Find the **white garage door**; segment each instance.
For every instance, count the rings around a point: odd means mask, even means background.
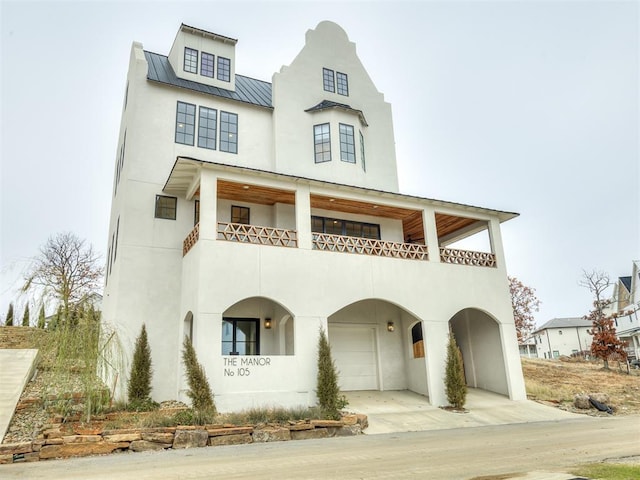
[[[339,372],[339,385],[342,391],[367,390],[378,390],[377,359],[375,344],[375,329],[370,326],[346,326],[329,324],[329,340],[334,361]]]

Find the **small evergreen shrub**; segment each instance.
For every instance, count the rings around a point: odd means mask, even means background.
[[[135,346],[128,387],[128,396],[130,407],[134,410],[146,410],[155,408],[150,398],[151,390],[151,379],[152,373],[151,354],[145,325],[143,324]]]
[[[449,340],[447,350],[447,355],[445,377],[446,395],[450,405],[457,409],[463,409],[466,400],[467,388],[465,381],[462,356],[457,344],[453,333],[450,329],[449,336]]]
[[[338,384],[338,374],[337,369],[331,355],[331,349],[325,331],[321,327],[319,336],[318,349],[318,360],[317,385],[316,390],[319,406],[327,418],[340,419],[340,410],[344,408],[348,403],[346,397],[341,394]]]
[[[30,323],[30,315],[28,302],[27,304],[25,307],[25,308],[22,321],[22,326],[25,327],[29,327]]]
[[[43,304],[40,309],[38,319],[37,328],[42,329],[46,328],[45,327],[45,323],[46,321],[44,304]]]
[[[9,305],[7,314],[5,320],[5,326],[13,326],[14,316],[14,310],[13,303],[10,303]]]
[[[204,369],[197,359],[196,353],[188,337],[185,336],[183,343],[183,349],[182,356],[185,367],[189,389],[187,393],[192,402],[192,406],[193,410],[210,414],[215,416],[216,410],[211,389],[205,373]]]

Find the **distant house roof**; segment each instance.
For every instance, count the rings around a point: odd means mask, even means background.
[[[328,100],[324,100],[316,105],[305,110],[305,112],[313,112],[320,111],[332,108],[340,109],[346,111],[353,113],[358,115],[361,121],[364,126],[368,126],[367,122],[362,111],[357,109],[352,108],[350,105],[340,103]]]
[[[555,318],[550,320],[538,328],[534,333],[536,333],[546,329],[557,328],[584,327],[588,327],[592,326],[592,322],[583,318]]]
[[[619,281],[624,285],[628,292],[631,292],[631,285],[632,277],[630,276],[626,276],[624,277],[619,277]]]
[[[168,57],[147,51],[144,51],[145,56],[148,63],[148,69],[147,78],[152,81],[233,100],[258,106],[268,108],[272,108],[272,87],[271,83],[236,74],[235,77],[235,92],[218,87],[202,84],[194,81],[178,78],[175,73],[169,62]]]

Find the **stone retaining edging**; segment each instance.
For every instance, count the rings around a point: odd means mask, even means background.
[[[274,424],[254,426],[210,425],[107,430],[94,434],[65,435],[59,423],[44,431],[34,441],[0,445],[0,464],[8,464],[25,461],[29,462],[60,458],[79,457],[98,454],[108,454],[121,451],[131,451],[135,452],[152,450],[193,448],[198,447],[309,439],[359,435],[367,425],[367,415],[353,414],[343,416],[342,420],[315,420],[291,422],[287,425],[278,425]]]

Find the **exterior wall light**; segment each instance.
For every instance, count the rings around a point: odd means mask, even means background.
[[[395,328],[394,322],[393,321],[389,321],[388,323],[387,321],[387,328],[388,332],[394,332]]]
[[[264,321],[264,328],[267,329],[271,329],[272,327],[272,322],[271,318],[265,318]]]

